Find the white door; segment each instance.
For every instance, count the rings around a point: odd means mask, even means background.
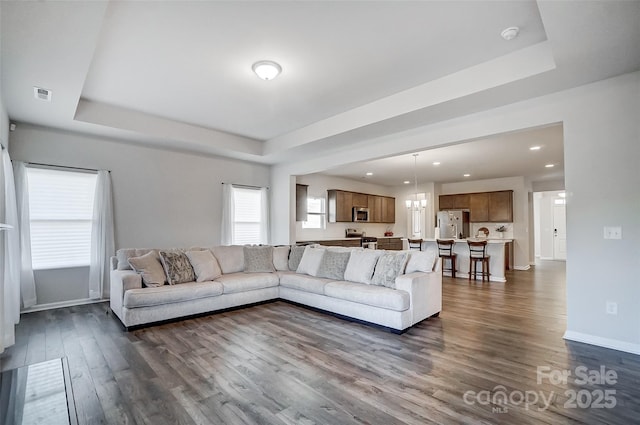
[[[554,237],[554,260],[566,260],[566,209],[565,205],[554,205],[553,215]]]

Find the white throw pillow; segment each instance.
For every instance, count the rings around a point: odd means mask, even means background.
[[[215,257],[213,255],[209,250],[196,250],[192,251],[188,251],[185,253],[191,264],[196,275],[196,282],[212,281],[218,277],[221,276],[222,272]]]
[[[277,271],[288,271],[289,269],[288,263],[289,259],[290,246],[287,245],[283,246],[277,246],[273,247],[273,265]]]
[[[344,274],[344,279],[347,281],[362,283],[367,284],[371,284],[371,280],[373,275],[378,258],[382,255],[383,251],[375,250],[354,250],[351,255]]]
[[[407,264],[405,273],[422,272],[432,272],[433,268],[436,258],[435,252],[431,251],[411,251],[409,257]]]
[[[306,274],[317,277],[320,266],[325,250],[324,248],[319,248],[308,246],[306,247],[299,265],[296,271],[297,273]]]
[[[141,275],[143,283],[147,287],[156,287],[164,285],[166,281],[166,277],[164,269],[158,257],[158,253],[155,251],[151,251],[138,257],[130,257],[128,260],[130,267],[135,271]]]
[[[244,271],[244,253],[243,246],[235,245],[230,246],[217,246],[210,249],[212,251],[219,264],[223,274],[235,273]]]

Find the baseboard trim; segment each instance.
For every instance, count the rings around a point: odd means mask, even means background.
[[[61,308],[98,303],[107,302],[110,300],[108,298],[104,299],[84,299],[72,300],[60,302],[36,305],[20,311],[20,314]]]
[[[527,266],[514,266],[513,268],[514,270],[525,271],[530,270],[531,266],[529,265],[525,265]]]
[[[640,355],[640,344],[636,344],[618,340],[601,337],[583,333],[572,331],[566,331],[563,337],[566,340],[584,343],[592,345],[625,352],[633,354]]]

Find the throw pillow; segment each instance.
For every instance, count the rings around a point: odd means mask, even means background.
[[[194,272],[187,256],[181,252],[173,252],[161,251],[159,252],[162,265],[166,274],[168,283],[171,285],[187,282],[191,282],[195,280]]]
[[[128,260],[130,267],[135,271],[141,275],[143,284],[147,287],[158,287],[164,285],[166,279],[163,267],[157,257],[157,252],[151,251],[146,254],[138,257],[130,257]]]
[[[225,274],[241,272],[244,270],[244,255],[243,246],[235,245],[230,246],[218,246],[211,248],[211,250],[218,261],[222,271]]]
[[[350,259],[351,252],[347,251],[340,251],[326,250],[322,258],[318,272],[318,277],[333,279],[341,281],[344,279],[345,270]]]
[[[404,272],[408,257],[408,252],[403,252],[399,253],[384,253],[378,260],[372,280],[372,284],[380,286],[383,286],[395,289],[395,278]]]
[[[283,246],[279,246],[273,247],[273,265],[277,271],[288,271],[289,269],[288,263],[289,259],[290,248],[287,244]]]
[[[406,267],[405,273],[422,272],[431,272],[433,268],[436,257],[435,251],[410,251],[409,258]]]
[[[366,249],[368,250],[357,250],[352,252],[344,274],[344,280],[367,284],[371,284],[371,280],[378,260],[383,253],[383,251]]]
[[[318,277],[318,271],[324,254],[326,249],[322,248],[318,248],[307,246],[304,251],[302,258],[298,267],[296,270],[297,273],[306,274],[316,277]]]
[[[274,272],[275,270],[273,263],[273,247],[269,246],[243,246],[244,254],[244,272],[248,273],[263,272]]]
[[[192,267],[196,277],[196,282],[212,281],[223,274],[218,263],[210,250],[190,250],[185,253]]]
[[[290,253],[288,263],[288,269],[293,271],[297,270],[305,250],[307,246],[297,245],[292,245]]]

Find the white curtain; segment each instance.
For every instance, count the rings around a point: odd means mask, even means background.
[[[228,183],[222,183],[222,209],[221,232],[221,245],[233,245],[233,234],[234,212],[234,198],[233,185]]]
[[[15,189],[19,227],[20,251],[20,283],[23,307],[27,308],[37,304],[34,274],[32,266],[31,235],[28,182],[26,166],[24,162],[14,161],[14,167]]]
[[[109,271],[110,257],[114,255],[114,226],[111,181],[109,172],[104,170],[99,170],[97,178],[93,213],[93,217],[91,239],[91,257],[89,277],[89,297],[92,299],[100,299],[108,295],[108,287],[106,284],[109,280]]]
[[[269,201],[268,190],[265,186],[260,189],[261,195],[261,214],[260,221],[261,219],[260,239],[260,243],[265,244],[269,244],[269,227],[270,229],[269,220]]]
[[[3,234],[4,238],[3,264],[4,268],[1,279],[0,302],[0,352],[15,343],[15,325],[19,322],[20,308],[20,245],[18,219],[13,172],[9,155],[6,149],[2,149],[2,173],[4,180],[5,212],[5,222],[14,228],[8,230]]]

